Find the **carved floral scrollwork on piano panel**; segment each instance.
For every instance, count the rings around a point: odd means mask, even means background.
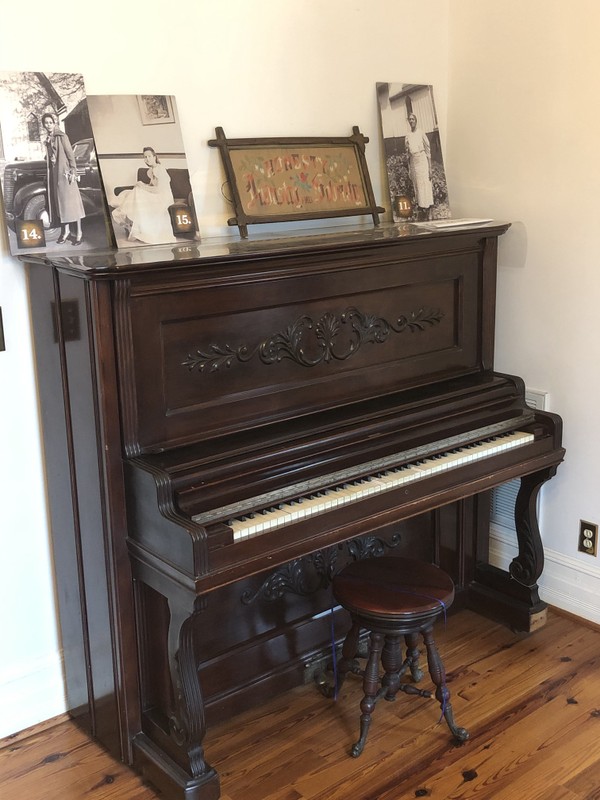
[[[354,561],[358,561],[367,558],[383,556],[386,550],[396,547],[400,544],[401,540],[400,534],[395,534],[391,536],[389,542],[374,536],[361,537],[347,542],[346,546],[348,553]]]
[[[406,315],[400,315],[394,323],[374,314],[362,312],[352,306],[338,316],[328,311],[315,321],[305,314],[292,322],[284,331],[272,334],[254,346],[243,344],[236,348],[214,343],[187,356],[181,365],[191,371],[212,372],[231,367],[234,362],[244,363],[257,356],[266,366],[289,359],[306,368],[333,361],[343,361],[355,354],[367,343],[384,344],[392,333],[417,332],[440,323],[444,316],[442,310],[423,307]],[[350,338],[344,343],[339,340],[348,332]]]
[[[274,602],[289,594],[308,596],[327,586],[334,574],[337,557],[337,551],[335,547],[315,552],[309,556],[291,561],[283,565],[269,575],[255,592],[247,591],[242,594],[241,602],[246,605],[250,605],[259,598],[267,602]]]
[[[401,534],[394,534],[388,541],[372,536],[360,537],[340,545],[319,550],[307,556],[286,563],[269,575],[256,591],[246,591],[240,597],[242,604],[249,605],[259,599],[269,602],[274,602],[289,594],[308,596],[321,589],[327,588],[337,571],[338,552],[344,548],[354,561],[383,555],[387,549],[397,547],[401,541]]]

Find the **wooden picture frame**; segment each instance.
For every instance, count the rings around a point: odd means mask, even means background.
[[[237,225],[243,239],[248,237],[248,224],[333,218],[371,214],[375,225],[379,225],[379,215],[386,210],[376,205],[365,159],[365,144],[369,141],[355,126],[351,137],[226,138],[222,127],[216,127],[216,138],[208,141],[210,147],[219,147],[236,215],[227,221],[229,225]]]

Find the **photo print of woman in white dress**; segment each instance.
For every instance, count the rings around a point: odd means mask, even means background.
[[[116,243],[119,248],[130,248],[148,245],[183,243],[198,237],[190,179],[175,97],[158,95],[88,95],[88,106],[96,143],[100,168]],[[191,220],[190,225],[185,231],[178,223],[182,220]]]
[[[381,118],[385,162],[394,221],[424,221],[445,219],[451,216],[438,126],[432,87],[428,85],[393,83],[377,83],[377,95]]]
[[[152,147],[143,147],[143,159],[148,168],[146,172],[147,182],[139,179],[131,189],[115,189],[116,205],[111,212],[114,222],[123,227],[128,239],[148,244],[158,244],[176,241],[172,228],[168,207],[173,203],[173,193],[171,187],[171,178]]]

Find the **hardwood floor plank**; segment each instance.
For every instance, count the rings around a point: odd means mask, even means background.
[[[348,756],[349,748],[358,736],[359,705],[362,694],[360,679],[348,678],[336,703],[323,698],[314,686],[302,686],[275,698],[266,706],[243,713],[211,730],[205,742],[207,760],[221,773],[222,800],[410,800],[416,797],[449,800],[600,800],[600,677],[600,630],[550,612],[547,625],[529,637],[514,633],[471,612],[460,611],[435,633],[445,663],[456,721],[470,730],[471,739],[459,746],[454,742],[435,701],[401,694],[394,703],[380,702],[375,711],[365,751],[358,760]],[[43,797],[49,800],[158,800],[158,795],[122,764],[116,762],[69,721],[52,728],[43,728],[25,736],[6,739],[0,751],[0,796],[5,800]],[[420,685],[431,688],[428,674]]]
[[[3,800],[18,800],[42,797],[46,800],[80,800],[85,797],[91,800],[115,800],[126,797],[130,800],[154,800],[156,796],[129,768],[110,757],[86,736],[70,721],[34,735],[0,751],[0,774]]]
[[[545,790],[539,791],[539,787],[560,785],[573,774],[588,769],[590,762],[590,748],[584,746],[594,732],[585,724],[590,714],[578,712],[567,723],[562,712],[565,697],[557,696],[549,703],[539,708],[532,714],[485,740],[475,749],[465,754],[451,769],[436,770],[425,781],[429,796],[439,798],[496,798],[503,800],[517,796],[531,800],[547,796]],[[381,799],[396,798],[399,794],[392,792],[380,795]],[[569,746],[564,745],[566,736]],[[568,758],[568,766],[563,762]]]

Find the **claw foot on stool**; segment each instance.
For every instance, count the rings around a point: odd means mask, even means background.
[[[470,735],[466,729],[455,724],[451,707],[447,707],[444,711],[444,717],[449,728],[455,739],[459,742],[463,742],[469,739]]]
[[[360,740],[354,744],[351,749],[350,753],[353,758],[358,758],[362,753],[364,749],[365,742]]]
[[[466,729],[461,727],[456,727],[452,732],[454,736],[458,742],[463,742],[469,739],[470,735]]]

